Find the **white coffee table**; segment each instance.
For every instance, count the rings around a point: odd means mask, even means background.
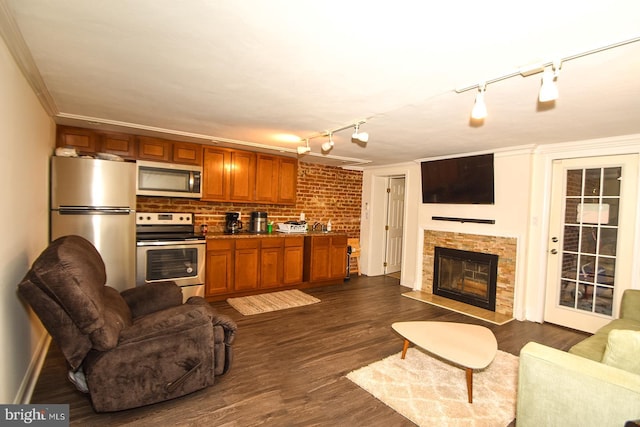
[[[391,325],[393,329],[405,338],[401,359],[404,359],[410,342],[431,353],[465,368],[469,403],[472,403],[473,370],[486,368],[493,360],[497,352],[497,342],[495,336],[488,328],[477,325],[448,322],[424,321],[414,321],[410,322],[398,322]]]

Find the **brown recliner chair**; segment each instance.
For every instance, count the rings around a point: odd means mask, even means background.
[[[18,287],[19,293],[31,306],[64,355],[70,367],[69,378],[81,391],[89,392],[94,409],[98,412],[115,411],[142,406],[182,396],[213,384],[215,376],[227,373],[232,360],[232,344],[238,327],[228,316],[220,315],[201,297],[192,297],[183,305],[181,289],[171,282],[149,284],[129,289],[121,293],[106,285],[105,267],[102,258],[90,242],[80,236],[64,236],[52,242],[37,259]]]

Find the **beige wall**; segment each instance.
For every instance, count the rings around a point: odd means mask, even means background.
[[[22,396],[29,393],[26,388],[35,367],[47,335],[38,321],[31,318],[30,313],[19,300],[16,293],[16,285],[22,278],[37,255],[46,247],[48,240],[48,180],[49,158],[54,146],[54,124],[41,105],[11,56],[4,41],[0,38],[0,192],[3,204],[0,213],[0,234],[2,238],[0,245],[0,340],[2,347],[0,354],[0,403],[21,403]]]

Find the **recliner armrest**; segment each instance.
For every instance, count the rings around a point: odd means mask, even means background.
[[[182,290],[173,282],[157,282],[143,285],[123,291],[121,295],[129,307],[132,315],[134,319],[141,316],[182,304]]]

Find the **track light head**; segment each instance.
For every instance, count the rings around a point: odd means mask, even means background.
[[[356,140],[364,143],[368,142],[369,136],[370,135],[366,132],[359,132],[359,123],[354,124],[354,132],[351,136],[352,140]]]
[[[322,144],[321,148],[323,152],[327,152],[331,150],[333,148],[334,144],[333,140],[332,139],[332,133],[328,133],[329,139],[330,140]]]
[[[478,85],[479,92],[476,96],[475,102],[471,114],[471,118],[475,120],[481,120],[487,117],[487,110],[484,98],[485,91],[487,86],[483,83]]]
[[[311,150],[311,148],[309,146],[309,140],[307,137],[305,140],[306,145],[304,146],[299,146],[297,147],[297,151],[298,155],[302,155],[310,152]]]
[[[543,73],[542,82],[539,93],[539,98],[538,98],[541,103],[554,101],[558,99],[559,95],[558,89],[556,81],[560,71],[561,66],[561,62],[557,60],[553,62],[552,69],[545,69]]]

